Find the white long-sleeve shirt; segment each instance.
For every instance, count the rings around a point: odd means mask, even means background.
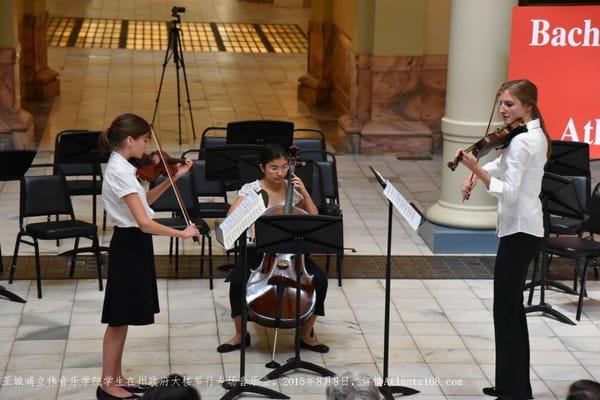
[[[544,236],[542,204],[539,197],[544,173],[544,168],[547,158],[547,141],[538,119],[527,122],[527,131],[517,135],[512,140],[501,156],[482,166],[492,177],[487,192],[498,199],[497,217],[497,236],[501,237],[520,232],[539,237]]]

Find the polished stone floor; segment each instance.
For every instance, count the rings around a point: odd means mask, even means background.
[[[392,282],[391,334],[389,375],[393,383],[413,387],[421,391],[414,399],[483,399],[480,389],[493,383],[494,365],[493,323],[491,317],[492,285],[490,280],[415,280],[403,279]],[[101,363],[101,340],[104,328],[99,322],[103,294],[97,290],[97,282],[93,280],[44,280],[44,299],[37,300],[34,283],[21,280],[9,288],[28,300],[25,305],[0,301],[0,372],[4,377],[0,393],[1,399],[93,399]],[[203,399],[216,399],[225,393],[218,383],[223,378],[238,376],[239,353],[218,354],[215,349],[219,342],[227,339],[233,330],[229,315],[227,284],[217,279],[213,292],[209,290],[207,280],[167,280],[159,279],[161,311],[154,326],[131,327],[124,358],[125,373],[133,377],[151,380],[170,372],[186,374],[199,389]],[[318,339],[329,345],[332,351],[324,355],[303,351],[302,357],[339,373],[348,370],[361,370],[376,378],[382,375],[384,299],[384,281],[377,279],[346,279],[341,289],[331,279],[326,304],[326,316],[318,321],[315,329]],[[568,326],[540,316],[530,316],[528,320],[532,352],[531,374],[535,399],[564,399],[569,384],[578,378],[600,379],[600,302],[600,283],[591,281],[582,319],[576,326]],[[247,376],[257,380],[270,371],[263,365],[269,361],[273,330],[249,324],[253,342],[247,353]],[[324,382],[306,373],[295,373],[270,384],[295,399],[324,399]],[[551,292],[547,300],[573,319],[576,304],[575,297]],[[293,354],[291,331],[281,331],[276,360],[283,361]]]

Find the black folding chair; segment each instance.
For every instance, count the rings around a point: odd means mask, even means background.
[[[56,136],[54,152],[54,174],[61,173],[68,177],[82,177],[87,179],[67,179],[67,191],[70,196],[92,196],[92,222],[96,225],[97,196],[101,194],[102,182],[102,175],[101,164],[108,161],[107,155],[103,155],[99,150],[99,139],[101,132],[84,130],[66,130],[61,132]],[[106,211],[103,214],[103,230],[106,230]]]
[[[55,240],[71,238],[75,239],[73,255],[71,262],[71,277],[74,270],[76,256],[80,238],[87,238],[93,241],[91,250],[95,255],[96,260],[99,290],[103,290],[99,243],[96,225],[75,219],[71,201],[67,191],[65,176],[60,175],[25,176],[21,178],[21,185],[19,222],[20,230],[17,235],[10,273],[9,283],[12,283],[16,267],[20,242],[34,246],[38,298],[42,298],[41,275],[38,240]],[[70,220],[24,223],[24,218],[63,214],[70,216]],[[53,165],[36,165],[36,167],[49,167]],[[30,236],[32,242],[23,239]]]

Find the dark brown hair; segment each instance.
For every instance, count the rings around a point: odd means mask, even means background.
[[[101,134],[100,139],[100,147],[104,152],[109,153],[113,150],[120,148],[128,136],[131,136],[134,140],[146,134],[150,133],[150,126],[146,120],[139,116],[129,113],[124,113],[115,118],[108,129]]]
[[[503,83],[497,93],[497,99],[506,89],[514,96],[526,107],[531,106],[532,108],[532,117],[538,119],[545,136],[548,144],[547,149],[547,158],[549,158],[551,153],[551,139],[548,133],[541,113],[537,104],[538,96],[537,86],[530,81],[525,79],[518,80],[513,80]]]

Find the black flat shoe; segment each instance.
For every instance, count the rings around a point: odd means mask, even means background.
[[[132,393],[144,393],[154,387],[150,385],[135,384],[131,384],[129,385],[124,385],[118,386]]]
[[[493,387],[484,387],[482,390],[483,394],[493,397],[499,397],[500,395],[500,393],[496,390],[495,386],[491,386]]]
[[[482,392],[486,395],[497,398],[495,399],[497,400],[501,400],[504,398],[511,398],[507,394],[501,391],[498,391],[495,386],[491,386],[493,387],[486,387],[482,389]],[[532,395],[531,397],[530,395],[529,399],[533,399]]]
[[[231,352],[237,350],[241,348],[241,343],[240,343],[233,345],[226,343],[225,344],[219,345],[217,348],[217,352],[222,353],[226,353]],[[246,332],[245,342],[245,346],[247,347],[251,345],[251,341],[250,334]]]
[[[96,396],[97,400],[126,400],[137,399],[141,398],[141,397],[135,394],[131,394],[130,396],[126,397],[120,397],[114,396],[110,394],[105,391],[99,386],[97,387]]]
[[[301,340],[300,343],[300,348],[306,349],[309,350],[320,353],[328,353],[329,351],[329,347],[323,344],[311,345],[310,345],[306,343]]]

